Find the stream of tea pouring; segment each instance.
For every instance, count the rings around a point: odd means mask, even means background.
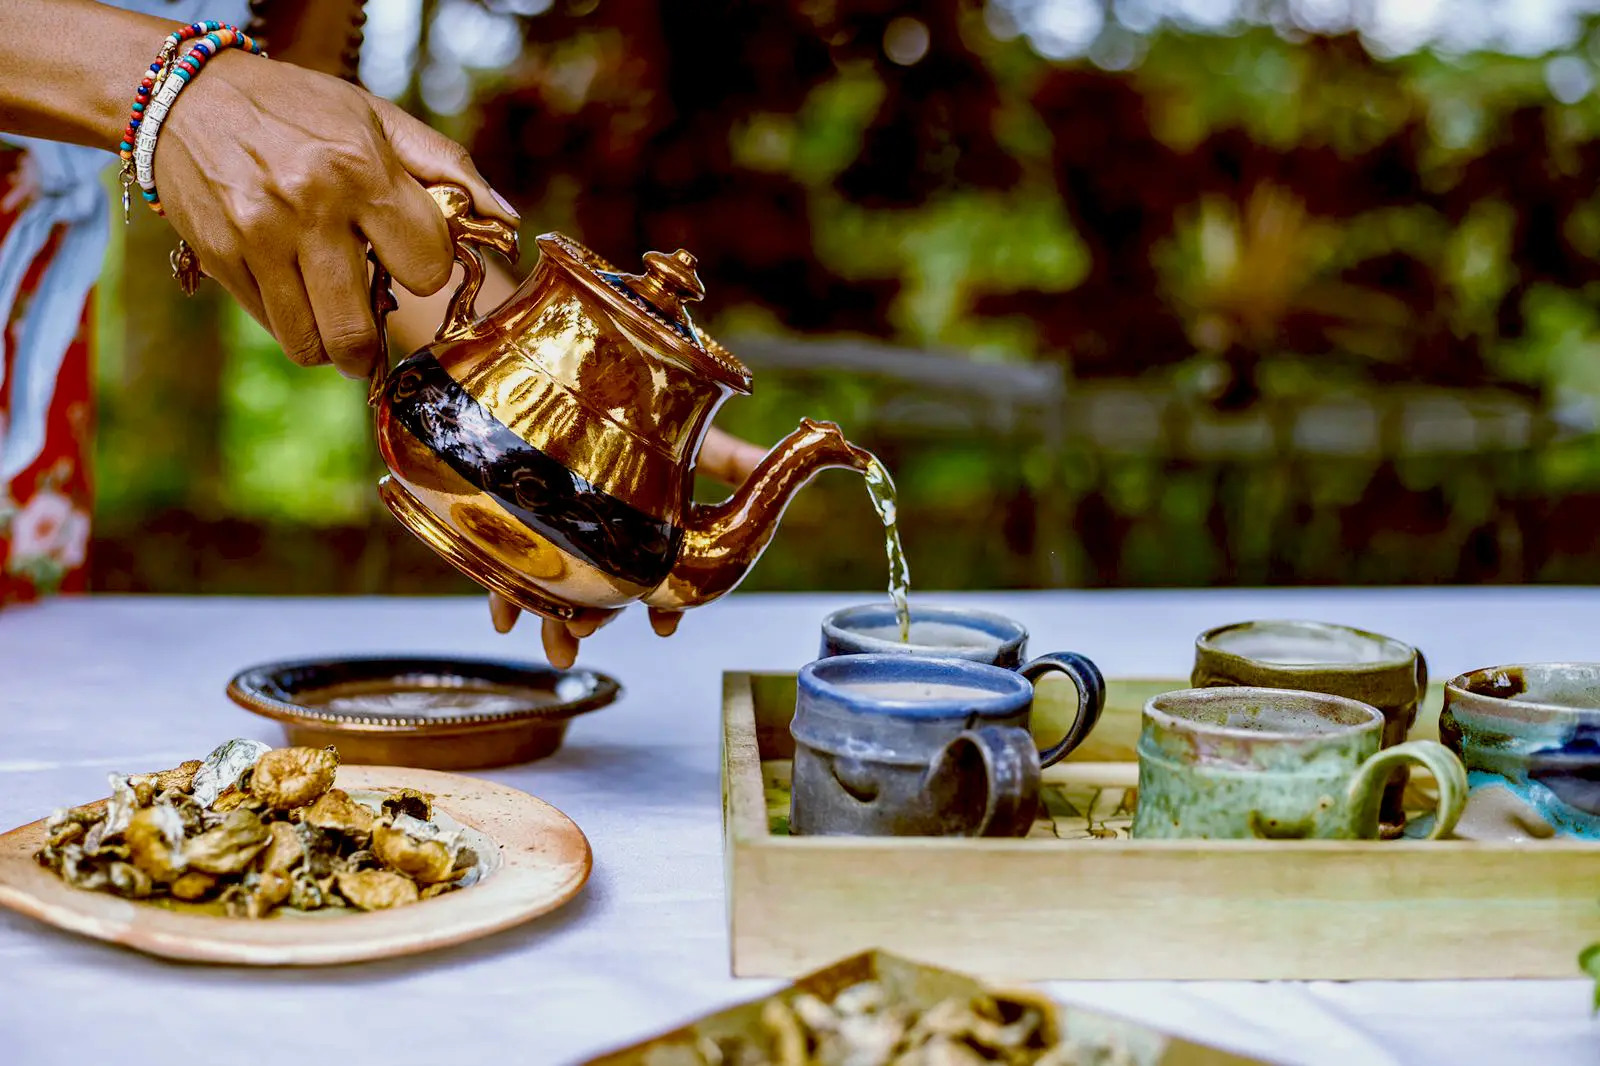
[[[873,506],[884,526],[889,573],[888,592],[895,607],[901,643],[910,643],[910,620],[908,598],[910,580],[908,566],[902,547],[897,525],[896,490],[887,468],[874,455],[863,472]]]

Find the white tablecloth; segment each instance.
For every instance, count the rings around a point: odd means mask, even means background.
[[[778,982],[732,980],[729,970],[720,830],[719,741],[720,671],[731,668],[794,669],[813,656],[823,612],[865,596],[735,596],[689,615],[675,638],[659,640],[634,610],[585,644],[582,663],[615,674],[627,689],[619,704],[576,721],[555,759],[486,774],[552,802],[581,824],[595,849],[595,874],[581,897],[548,918],[468,945],[414,958],[323,970],[267,971],[172,964],[72,936],[0,911],[0,1062],[15,1065],[194,1061],[256,1063],[324,1062],[410,1064],[569,1063],[780,986]],[[501,638],[479,600],[281,600],[94,598],[0,611],[0,828],[31,822],[54,807],[104,796],[107,772],[170,766],[234,735],[282,743],[277,726],[233,707],[222,690],[237,668],[280,657],[346,653],[438,652],[540,657],[533,623]],[[1064,983],[1051,986],[1061,999],[1127,1015],[1174,1032],[1280,1062],[1348,1066],[1600,1063],[1600,1025],[1591,1020],[1588,982],[1371,983]],[[1504,661],[1600,658],[1600,591],[1492,590],[919,594],[919,600],[971,602],[1009,613],[1032,628],[1031,651],[1071,649],[1091,655],[1108,674],[1186,675],[1193,636],[1208,625],[1252,617],[1312,617],[1385,631],[1423,647],[1436,677]]]

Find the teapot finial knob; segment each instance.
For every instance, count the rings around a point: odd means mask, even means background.
[[[696,272],[697,260],[688,250],[680,249],[671,255],[653,251],[643,254],[646,273],[635,277],[637,291],[664,313],[675,319],[683,316],[683,303],[702,300],[706,291]]]

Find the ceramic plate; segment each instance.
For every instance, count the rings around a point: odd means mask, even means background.
[[[406,768],[341,765],[335,783],[356,798],[408,787],[434,795],[436,819],[448,827],[452,821],[487,839],[483,878],[473,886],[392,910],[347,914],[292,913],[256,920],[187,913],[72,887],[31,858],[47,837],[44,818],[0,836],[0,905],[65,930],[160,956],[190,961],[259,966],[331,965],[412,954],[476,939],[557,909],[577,895],[589,877],[592,860],[588,841],[578,826],[559,810],[532,796],[500,784],[451,774]]]
[[[622,690],[617,680],[596,671],[491,659],[382,656],[286,661],[250,667],[236,675],[227,686],[228,697],[247,710],[282,723],[289,745],[315,747],[336,746],[345,763],[407,766],[443,770],[477,769],[543,759],[559,749],[571,719],[614,702]]]

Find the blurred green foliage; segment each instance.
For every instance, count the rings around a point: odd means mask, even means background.
[[[372,485],[378,473],[364,388],[327,369],[309,374],[287,361],[270,335],[234,305],[227,315],[227,360],[220,449],[225,477],[222,504],[229,513],[248,518],[272,518],[305,523],[357,521],[372,512]],[[317,427],[314,433],[305,432],[307,424]]]
[[[1047,468],[1036,454],[999,441],[865,442],[893,456],[913,581],[923,587],[1026,585],[1039,581],[1029,547],[998,532],[1008,513],[1022,526],[1042,495],[1069,501],[1080,530],[1116,541],[1114,566],[1087,536],[1059,541],[1068,582],[1179,585],[1292,581],[1348,583],[1460,580],[1460,559],[1501,523],[1508,498],[1549,510],[1565,495],[1600,494],[1600,445],[1592,439],[1478,461],[1328,459],[1309,469],[1273,462],[1233,465],[1102,454],[1077,445],[1064,469]],[[806,185],[815,258],[845,279],[900,281],[889,318],[897,343],[961,350],[980,361],[1060,360],[1072,372],[1076,353],[1050,344],[1026,315],[975,315],[976,293],[1029,291],[1068,294],[1084,281],[1093,255],[1070,219],[1052,172],[1052,132],[1026,100],[1052,66],[1018,40],[982,52],[1003,97],[994,133],[1023,169],[1011,190],[944,190],[914,209],[876,210],[850,204],[832,182],[853,161],[886,89],[870,63],[846,63],[792,113],[757,113],[737,128],[728,152],[742,166],[791,176]],[[1423,186],[1444,189],[1492,147],[1492,134],[1517,107],[1541,107],[1553,132],[1549,158],[1530,162],[1556,174],[1573,167],[1569,154],[1600,132],[1600,93],[1566,106],[1551,99],[1544,58],[1419,53],[1382,65],[1383,77],[1355,66],[1334,79],[1306,46],[1262,27],[1226,36],[1160,30],[1128,80],[1148,101],[1158,137],[1176,150],[1197,144],[1217,129],[1240,127],[1260,146],[1286,151],[1310,141],[1359,154],[1420,114],[1429,137],[1419,150]],[[379,522],[371,487],[377,472],[362,388],[327,369],[306,372],[289,364],[262,330],[229,304],[221,314],[217,513],[315,527]],[[1306,259],[1320,277],[1393,251],[1437,263],[1452,335],[1479,338],[1490,372],[1551,402],[1574,398],[1600,403],[1597,288],[1533,284],[1521,300],[1522,336],[1504,337],[1495,307],[1518,280],[1512,246],[1518,204],[1488,199],[1453,227],[1432,211],[1400,205],[1308,231]],[[880,535],[858,480],[830,473],[799,498],[748,588],[867,586],[881,581]],[[152,463],[125,427],[141,397],[125,393],[125,359],[123,243],[118,239],[98,299],[102,394],[99,516],[116,530],[136,529],[143,516],[181,500],[184,471]],[[879,396],[862,380],[758,375],[756,395],[725,407],[725,429],[767,443],[807,415],[863,424]],[[1336,358],[1266,350],[1258,368],[1263,391],[1278,401],[1369,388],[1370,366],[1412,358],[1382,327],[1352,335]],[[1176,306],[1203,299],[1236,224],[1226,205],[1197,199],[1153,257],[1165,300]],[[781,332],[772,313],[756,305],[718,306],[718,278],[709,276],[705,321],[717,333]],[[1384,529],[1351,529],[1348,512],[1387,478],[1415,512]],[[1600,560],[1578,548],[1550,551],[1532,580],[1600,579]],[[571,227],[574,187],[557,181],[543,204],[520,205],[534,230]],[[1567,228],[1574,247],[1600,258],[1600,202],[1590,197]],[[1178,389],[1207,362],[1197,351],[1173,368],[1149,372],[1151,387]],[[470,140],[479,112],[473,108],[442,123],[455,137]],[[478,74],[480,99],[503,91],[505,74]],[[1596,36],[1593,25],[1573,53],[1585,57]]]

